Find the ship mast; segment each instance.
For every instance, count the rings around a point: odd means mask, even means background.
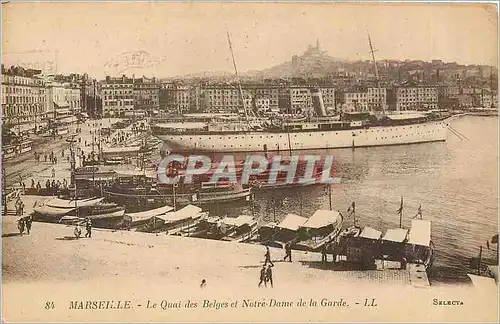
[[[241,82],[240,82],[237,68],[233,50],[231,41],[228,29],[226,29],[228,42],[231,53],[233,65],[234,67],[236,77],[238,84],[239,91],[243,106],[243,108],[246,120],[248,123],[248,115],[243,94],[242,85],[241,87]]]
[[[378,50],[376,50],[373,49],[372,42],[368,30],[367,32],[370,49],[370,52],[372,56],[373,63],[374,63],[376,78],[377,87],[380,106],[384,115],[385,115],[385,107],[383,102],[382,101],[381,91],[380,84],[380,80],[378,72],[378,69],[374,53]]]

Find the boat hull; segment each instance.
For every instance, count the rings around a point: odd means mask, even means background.
[[[170,150],[175,151],[239,152],[279,151],[289,150],[289,141],[292,150],[304,150],[361,147],[397,145],[442,141],[446,140],[448,124],[446,120],[436,121],[411,125],[372,127],[364,129],[329,131],[306,131],[286,133],[260,132],[205,134],[174,134],[156,135],[159,139],[163,140]]]

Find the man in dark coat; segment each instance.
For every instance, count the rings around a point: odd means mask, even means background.
[[[92,223],[90,219],[87,219],[86,226],[86,231],[87,231],[85,235],[85,237],[91,238],[92,224]]]
[[[275,265],[271,264],[269,265],[268,266],[266,272],[266,281],[269,281],[271,285],[272,289],[273,287],[273,282],[272,271],[272,267]]]
[[[266,272],[266,266],[264,265],[261,270],[260,273],[260,281],[258,285],[259,288],[263,282],[266,287],[267,287]]]
[[[285,254],[286,252],[284,259],[284,261],[286,261],[288,257],[290,263],[292,261],[291,250],[291,243],[289,242],[288,241],[285,245]]]
[[[30,215],[26,218],[25,223],[28,236],[29,235],[31,230],[32,222],[32,216]]]

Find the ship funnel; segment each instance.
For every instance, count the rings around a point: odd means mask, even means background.
[[[321,90],[317,88],[313,88],[309,91],[311,92],[312,101],[314,109],[317,115],[318,116],[322,117],[326,116],[326,112],[322,96]]]

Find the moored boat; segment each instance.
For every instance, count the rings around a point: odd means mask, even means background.
[[[319,251],[324,245],[329,243],[334,240],[341,231],[343,221],[343,217],[340,212],[331,210],[317,210],[305,223],[299,226],[299,239],[292,246],[293,249],[309,251]]]
[[[150,221],[154,217],[164,214],[173,210],[173,207],[169,206],[170,205],[166,205],[158,208],[151,209],[139,212],[131,213],[129,212],[124,215],[122,227],[127,229],[136,228],[144,225]]]
[[[226,234],[220,240],[226,241],[239,242],[243,242],[247,241],[251,239],[257,234],[258,228],[258,224],[256,220],[251,216],[241,215],[235,218],[227,217],[220,221],[221,231]]]

